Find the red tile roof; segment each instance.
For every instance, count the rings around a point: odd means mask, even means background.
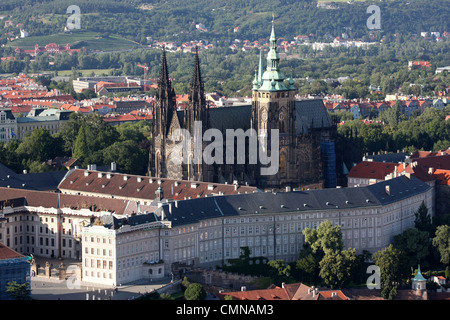
[[[17,258],[24,258],[24,256],[15,251],[1,243],[0,244],[0,260],[14,259]]]
[[[279,287],[274,287],[274,288],[258,290],[241,291],[233,292],[225,292],[220,294],[223,298],[227,295],[232,296],[236,300],[290,300],[289,297],[284,289]]]
[[[273,285],[266,289],[223,292],[219,293],[218,295],[220,299],[225,299],[225,296],[231,296],[236,300],[251,300],[255,301],[262,300],[336,300],[350,300],[341,290],[325,290],[307,286],[302,283],[294,283],[292,284],[284,284],[280,287]]]
[[[384,180],[387,175],[394,172],[395,168],[398,165],[394,163],[375,162],[367,161],[362,161],[351,169],[349,172],[348,177],[364,178],[371,179]]]
[[[164,198],[168,198],[176,200],[182,200],[190,198],[204,197],[208,195],[251,193],[258,190],[256,187],[232,185],[233,184],[222,184],[203,182],[198,182],[182,180],[164,179],[118,173],[110,173],[98,171],[75,169],[58,185],[60,190],[66,190],[89,193],[102,194],[108,197],[112,195],[119,197],[128,197],[136,199],[143,199],[152,200],[156,198],[155,193],[160,185],[164,193]],[[161,180],[161,185],[157,182]]]
[[[438,169],[434,171],[432,175],[437,180],[439,184],[444,185],[450,185],[450,170],[448,170]]]
[[[89,209],[94,212],[101,211],[108,211],[112,212],[114,211],[120,214],[124,213],[129,202],[122,199],[118,199],[94,197],[65,194],[60,194],[60,208],[85,209]],[[52,192],[39,191],[19,189],[9,188],[0,188],[0,200],[4,200],[20,198],[25,198],[27,206],[49,208],[58,208],[58,193]]]

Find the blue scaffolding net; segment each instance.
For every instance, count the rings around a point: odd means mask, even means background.
[[[324,172],[325,188],[334,188],[337,186],[336,163],[335,145],[334,142],[321,142],[320,144],[323,163],[322,163]]]

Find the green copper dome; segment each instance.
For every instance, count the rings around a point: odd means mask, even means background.
[[[420,265],[419,264],[417,273],[413,279],[413,281],[425,281],[428,280],[424,278],[422,274],[420,269]]]
[[[277,48],[277,39],[275,34],[274,21],[272,21],[272,28],[270,38],[270,47],[269,52],[267,56],[267,66],[265,71],[263,73],[261,53],[260,54],[260,58],[257,81],[258,79],[258,89],[254,80],[253,83],[253,90],[270,91],[282,91],[295,90],[295,87],[293,87],[293,83],[289,83],[289,89],[285,84],[286,77],[280,69],[279,66],[279,60],[280,60]]]

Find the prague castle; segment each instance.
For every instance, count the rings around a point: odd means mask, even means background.
[[[158,94],[153,117],[154,121],[152,141],[149,158],[149,175],[154,177],[224,183],[249,184],[263,189],[308,188],[336,187],[336,161],[334,143],[337,129],[332,124],[322,100],[318,99],[296,100],[293,76],[286,78],[279,65],[280,61],[273,21],[270,37],[270,47],[267,57],[267,65],[264,71],[262,53],[259,59],[259,67],[255,75],[252,92],[252,104],[233,107],[208,108],[206,103],[200,68],[198,51],[195,55],[194,71],[190,87],[188,108],[176,111],[175,102],[175,93],[169,78],[166,55],[163,51],[160,76],[158,86]],[[276,174],[260,175],[262,163],[249,161],[248,140],[245,155],[235,155],[246,159],[242,162],[235,161],[231,164],[224,161],[218,161],[211,164],[195,163],[192,158],[195,143],[192,142],[188,161],[180,164],[173,161],[174,155],[184,157],[177,148],[177,140],[173,138],[173,133],[178,129],[185,129],[193,138],[195,134],[195,122],[201,122],[201,132],[202,136],[208,129],[216,129],[224,134],[230,130],[242,130],[246,132],[250,129],[257,133],[268,132],[264,137],[267,142],[267,154],[278,155],[277,163],[279,166]],[[271,150],[271,130],[278,130],[278,150]],[[202,149],[207,146],[203,142]]]

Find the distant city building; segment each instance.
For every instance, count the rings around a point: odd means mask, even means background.
[[[24,38],[29,36],[29,33],[25,30],[21,29],[20,32],[20,38]]]
[[[0,109],[0,141],[7,142],[17,136],[17,121],[12,112],[11,109]]]
[[[37,43],[34,48],[35,49],[25,49],[17,48],[15,49],[15,53],[22,53],[27,54],[34,57],[38,56],[41,53],[58,54],[64,52],[72,53],[73,52],[80,52],[86,48],[80,49],[72,49],[70,44],[63,45],[59,45],[55,43],[49,43],[44,46],[39,46]]]
[[[26,135],[31,133],[34,130],[38,128],[43,128],[48,130],[52,135],[60,131],[61,125],[65,122],[69,120],[70,115],[72,111],[53,109],[44,109],[42,112],[35,116],[29,114],[27,117],[20,117],[16,119],[17,123],[17,130],[16,135],[18,139],[22,140]]]
[[[116,85],[121,84],[127,86],[133,84],[133,86],[137,85],[139,86],[143,86],[145,81],[143,80],[132,77],[120,76],[97,76],[93,77],[79,77],[75,80],[73,80],[73,87],[75,92],[80,93],[84,90],[89,89],[95,92],[96,88],[96,84],[98,89],[102,85],[97,84],[105,83],[114,84]]]

